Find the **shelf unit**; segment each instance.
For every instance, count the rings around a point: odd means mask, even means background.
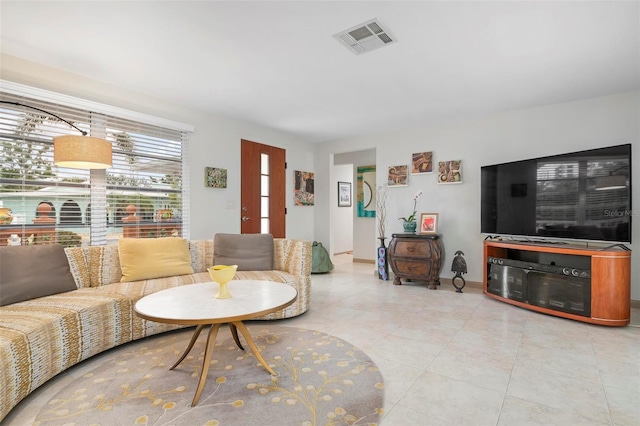
[[[612,246],[605,248],[593,248],[563,244],[553,244],[486,240],[484,244],[484,275],[483,292],[488,297],[534,311],[589,323],[610,326],[624,326],[630,323],[630,297],[631,251],[618,246]],[[488,291],[489,271],[489,258],[496,258],[510,260],[515,258],[514,254],[519,252],[545,258],[552,265],[565,266],[560,263],[566,258],[575,258],[589,265],[590,281],[590,309],[589,316],[578,315],[532,304],[528,300],[522,301],[515,300]],[[564,275],[554,275],[554,281],[558,281]],[[566,277],[568,284],[571,277]]]

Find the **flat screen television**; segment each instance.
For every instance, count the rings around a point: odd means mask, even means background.
[[[485,166],[481,167],[481,232],[486,234],[578,240],[631,243],[631,221],[633,213],[631,202],[631,144],[626,144],[576,152]]]

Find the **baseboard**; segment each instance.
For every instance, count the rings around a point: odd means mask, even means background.
[[[361,263],[376,264],[376,260],[372,259],[367,259],[353,258],[352,262],[353,261],[355,263]]]
[[[483,289],[483,282],[466,281],[465,287],[477,288],[478,289]],[[375,260],[365,259],[358,259],[354,258],[352,262],[375,264],[376,262]],[[640,309],[640,300],[631,300],[630,305],[632,309]],[[453,286],[451,278],[446,278],[440,277],[441,285],[444,284]],[[390,269],[389,273],[390,277],[390,281],[393,281],[394,275]],[[378,275],[378,271],[374,269],[373,273],[376,277]],[[461,284],[458,280],[455,284],[459,285]]]
[[[472,288],[483,289],[483,282],[466,281],[465,288],[469,287]],[[450,278],[439,277],[441,285],[448,285],[454,287]],[[395,275],[391,269],[389,272],[389,277],[390,277],[389,281],[394,281]],[[375,276],[378,276],[378,272],[376,268],[373,272]],[[364,263],[375,263],[375,261],[365,261]],[[456,285],[461,285],[461,281],[456,281]]]

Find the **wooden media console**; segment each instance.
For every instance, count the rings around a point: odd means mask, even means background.
[[[594,324],[610,326],[624,326],[630,323],[630,299],[631,251],[622,246],[611,246],[603,248],[596,248],[550,243],[498,241],[486,240],[484,244],[484,275],[483,292],[489,297],[524,308],[543,313]]]

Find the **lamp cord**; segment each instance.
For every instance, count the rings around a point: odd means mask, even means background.
[[[24,104],[16,102],[6,101],[0,101],[0,103],[5,104],[9,104],[29,108],[45,113],[54,117],[61,121],[62,121],[69,125],[75,129],[82,133],[83,137],[87,135],[87,132],[82,130],[75,125],[68,121],[62,118],[57,115],[45,110],[39,108]]]

